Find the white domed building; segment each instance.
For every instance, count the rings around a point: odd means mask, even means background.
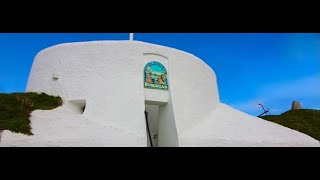
[[[209,146],[213,147],[222,146],[320,146],[319,142],[307,135],[271,122],[243,113],[220,102],[216,77],[214,72],[205,62],[193,55],[176,49],[138,41],[93,41],[89,42],[68,43],[57,45],[41,51],[35,58],[29,78],[27,92],[44,92],[50,95],[60,96],[64,102],[62,106],[50,111],[38,110],[32,112],[31,121],[33,136],[28,136],[7,131],[3,132],[0,146],[101,146],[116,147],[123,146],[156,147]]]

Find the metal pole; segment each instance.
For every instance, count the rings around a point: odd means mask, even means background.
[[[130,33],[129,36],[129,40],[132,41],[133,41],[134,33]]]
[[[264,112],[266,111],[263,106],[262,104],[257,104],[259,105],[263,108]]]

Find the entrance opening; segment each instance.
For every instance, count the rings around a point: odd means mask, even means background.
[[[148,101],[144,101],[146,102],[145,107],[146,124],[147,146],[150,147],[177,147],[178,145],[178,136],[173,113],[172,104],[164,103],[156,103]]]
[[[158,130],[159,112],[159,106],[157,105],[146,105],[145,116],[146,116],[147,140],[147,146],[150,147],[158,147]]]

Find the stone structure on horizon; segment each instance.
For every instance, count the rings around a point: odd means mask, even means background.
[[[292,103],[291,110],[301,109],[301,105],[300,102],[296,101],[293,101]]]

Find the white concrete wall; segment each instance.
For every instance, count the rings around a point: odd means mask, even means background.
[[[36,110],[32,112],[30,120],[31,120],[32,132],[35,135],[28,136],[18,133],[13,133],[7,130],[3,131],[2,139],[0,145],[0,147],[16,147],[14,146],[23,147],[129,147],[133,146],[146,147],[146,134],[139,138],[137,132],[124,129],[111,124],[103,125],[94,122],[80,114],[76,114],[68,110],[68,107],[63,106],[50,111],[44,110]]]
[[[86,112],[82,115],[92,121],[105,125],[114,125],[126,131],[132,131],[137,134],[137,138],[144,137],[146,142],[144,113],[145,105],[145,100],[166,101],[171,103],[166,108],[162,108],[166,115],[161,117],[165,119],[169,117],[177,119],[171,119],[170,124],[177,124],[177,128],[180,133],[197,123],[219,103],[218,93],[214,74],[211,69],[202,61],[193,55],[171,48],[135,41],[97,41],[93,42],[68,43],[51,47],[42,51],[36,56],[30,75],[26,91],[45,92],[49,94],[61,96],[65,102],[75,100],[86,100]],[[160,62],[165,66],[168,72],[169,89],[168,91],[145,89],[143,85],[143,70],[146,63],[153,60]],[[171,93],[171,99],[169,99],[169,93]],[[176,113],[172,116],[170,113]]]
[[[159,125],[158,132],[158,146],[161,147],[178,147],[179,145],[179,135],[177,131],[177,127],[175,119],[175,114],[174,114],[172,101],[170,100],[168,104],[167,105],[159,106],[159,118],[158,127]]]
[[[252,116],[221,103],[200,123],[196,125],[188,131],[186,131],[182,134],[179,134],[179,146],[190,147],[208,147],[212,146],[219,147],[320,147],[320,142],[307,135],[280,125]]]
[[[218,91],[217,85],[216,76],[213,70],[206,64],[200,59],[190,54],[181,52],[180,51],[175,53],[172,57],[169,62],[170,72],[170,89],[174,113],[178,134],[180,134],[188,130],[202,121],[211,111],[217,107],[220,101]]]
[[[309,136],[273,123],[248,115],[220,103],[215,72],[200,59],[188,53],[175,49],[152,44],[135,41],[95,41],[91,42],[69,43],[51,47],[40,52],[34,60],[27,87],[27,91],[44,92],[48,94],[61,96],[65,104],[57,110],[47,111],[34,111],[31,118],[33,136],[26,136],[3,131],[1,146],[130,146],[147,146],[146,125],[144,111],[146,102],[161,102],[158,112],[158,143],[159,147],[166,146],[272,146],[278,145],[285,146],[319,146],[319,142]],[[149,60],[154,61],[160,61],[167,69],[168,73],[169,91],[144,89],[144,66]],[[77,106],[68,102],[86,102],[86,109],[83,115],[78,113]]]
[[[144,107],[144,97],[143,88],[141,80],[141,67],[144,63],[138,57],[142,56],[132,44],[127,42],[94,42],[90,43],[85,43],[65,44],[52,47],[41,52],[36,57],[30,76],[27,91],[45,92],[49,94],[60,95],[65,102],[71,100],[86,99],[86,110],[84,116],[93,121],[105,125],[111,125],[123,130],[122,133],[129,131],[136,133],[137,141],[137,146],[146,145]],[[60,78],[54,82],[51,78],[51,74],[58,74]],[[144,144],[138,144],[138,139],[142,137],[145,139]],[[115,134],[112,136],[120,136],[120,134]]]

